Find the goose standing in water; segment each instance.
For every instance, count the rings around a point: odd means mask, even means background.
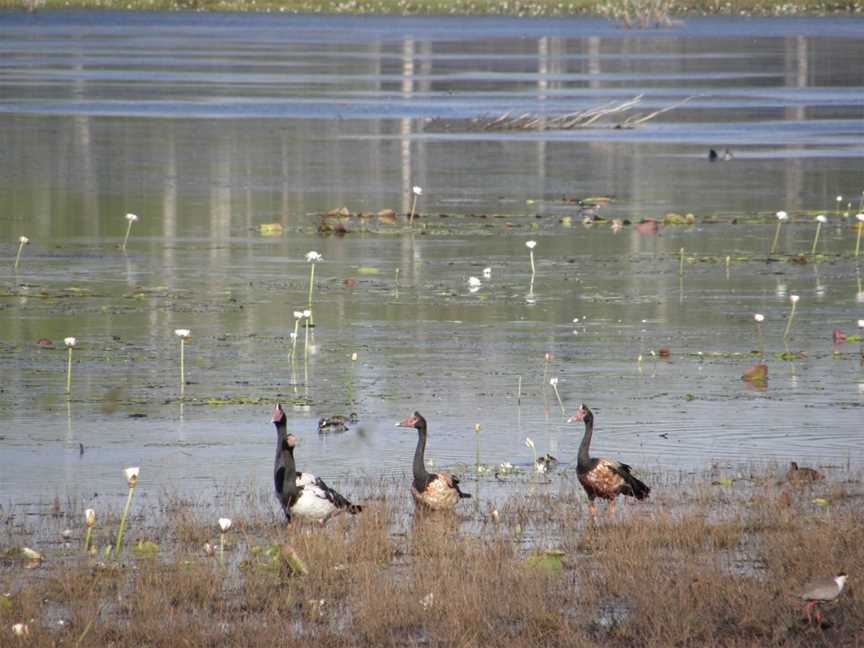
[[[470,494],[463,493],[459,488],[459,479],[443,471],[437,473],[429,473],[426,469],[424,458],[427,434],[427,423],[424,417],[417,412],[397,424],[398,427],[415,428],[418,432],[418,439],[413,462],[413,479],[411,492],[416,504],[423,507],[434,510],[444,510],[453,509],[462,498],[471,498]]]
[[[614,514],[616,497],[621,494],[641,500],[648,498],[651,488],[632,475],[630,466],[616,461],[602,458],[593,458],[588,455],[593,431],[593,412],[583,403],[568,422],[584,421],[585,432],[579,448],[577,467],[577,475],[589,499],[589,509],[592,514],[596,513],[596,506],[594,500],[598,497],[610,500],[609,513]]]
[[[294,516],[324,523],[332,517],[342,512],[354,514],[363,511],[361,506],[352,504],[349,500],[331,488],[322,480],[309,473],[297,472],[294,458],[295,436],[287,433],[287,418],[280,404],[276,404],[273,409],[272,419],[277,431],[277,443],[274,470],[274,483],[276,495],[289,524]]]

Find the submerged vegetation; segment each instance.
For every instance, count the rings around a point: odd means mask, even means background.
[[[825,480],[810,483],[779,477],[780,469],[715,470],[699,478],[659,472],[645,478],[657,486],[650,501],[623,508],[615,517],[588,515],[578,482],[566,471],[547,478],[529,474],[505,485],[488,477],[477,485],[493,492],[459,514],[414,515],[404,480],[358,481],[346,485],[366,507],[362,515],[338,517],[326,526],[283,527],[267,493],[231,491],[231,518],[220,518],[211,506],[171,498],[130,517],[127,547],[109,556],[116,513],[100,512],[100,526],[81,525],[82,511],[58,505],[46,517],[17,516],[13,507],[0,512],[0,635],[4,646],[17,634],[29,646],[75,646],[272,645],[274,636],[301,645],[355,646],[408,645],[590,645],[598,643],[615,646],[854,645],[857,628],[864,627],[864,599],[854,591],[856,576],[864,573],[864,520],[861,516],[861,477],[834,467]],[[798,593],[808,580],[842,571],[850,574],[851,589],[822,607],[822,624],[807,624]],[[86,534],[90,553],[77,536]]]
[[[778,16],[807,14],[818,15],[842,13],[857,14],[864,10],[864,4],[853,0],[794,0],[782,3],[765,0],[574,0],[565,3],[554,0],[391,0],[124,0],[120,2],[113,0],[0,0],[1,8],[51,9],[87,8],[92,9],[192,11],[228,11],[290,13],[417,15],[492,15],[537,16],[593,15],[609,17],[627,28],[663,27],[675,25],[672,17],[693,15]]]

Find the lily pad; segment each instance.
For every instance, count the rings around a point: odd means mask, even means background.
[[[563,568],[563,560],[565,552],[555,549],[548,549],[540,553],[532,554],[526,558],[526,564],[530,567],[552,573],[559,573]]]

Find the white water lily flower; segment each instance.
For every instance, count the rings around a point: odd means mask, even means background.
[[[842,202],[843,198],[842,195],[837,195],[835,199],[838,202]]]
[[[856,219],[860,222],[864,223],[864,213],[860,213],[856,214]]]
[[[231,519],[227,518],[219,518],[218,523],[220,528],[223,533],[227,532],[231,527],[232,523]]]
[[[356,362],[358,360],[358,356],[357,352],[353,352],[351,356],[351,360],[352,362]]]
[[[555,386],[557,386],[559,380],[557,377],[553,377],[549,379],[549,384],[554,387]]]
[[[307,318],[311,317],[312,313],[313,312],[309,309],[304,309],[303,313],[302,311],[303,317]]]
[[[414,185],[412,189],[414,195],[418,196],[422,195],[423,191],[422,186],[418,186]]]
[[[307,262],[315,262],[323,260],[323,256],[316,251],[308,251],[305,256]]]
[[[776,218],[781,221],[785,221],[788,220],[788,216],[787,212],[783,211],[778,211],[776,214]]]
[[[66,347],[70,347],[70,348],[75,346],[77,341],[75,337],[67,337],[65,338],[64,339],[64,343]]]
[[[22,236],[19,237],[19,243],[23,245],[29,244],[30,241],[28,237],[22,235]]]
[[[534,240],[530,240],[525,242],[526,247],[530,249],[534,249],[538,243]]]
[[[530,448],[533,449],[535,448],[535,445],[533,441],[529,436],[525,440],[525,445]]]
[[[759,323],[763,322],[765,318],[763,314],[757,313],[754,316],[755,321]]]
[[[828,222],[827,217],[824,215],[818,215],[816,218],[817,222],[824,224]]]
[[[137,222],[139,218],[136,214],[132,213],[127,213],[125,217],[127,221],[132,222]]]
[[[487,267],[483,269],[482,273],[484,278],[488,279],[491,278],[492,271],[491,267]]]
[[[96,519],[96,514],[94,509],[85,509],[85,523],[86,527],[91,528],[95,525]]]
[[[130,488],[134,486],[138,479],[140,471],[140,467],[130,467],[123,470],[128,484]]]
[[[792,304],[796,304],[799,301],[800,297],[801,296],[797,295],[793,294],[794,295],[790,295],[790,300]]]
[[[864,319],[859,319],[857,323],[858,327],[864,329]]]
[[[293,315],[296,319],[300,319],[304,316],[303,311],[295,311],[297,310],[293,311]]]
[[[472,276],[468,278],[468,283],[469,287],[478,288],[482,286],[482,283],[480,279],[474,276]]]
[[[178,337],[182,338],[186,338],[190,336],[191,332],[189,329],[175,329],[174,334]]]

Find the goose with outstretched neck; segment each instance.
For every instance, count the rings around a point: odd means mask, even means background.
[[[610,501],[609,514],[615,514],[615,498],[619,495],[630,496],[640,500],[648,498],[651,488],[631,474],[631,466],[608,459],[590,457],[589,450],[593,432],[594,417],[592,411],[583,403],[568,422],[583,421],[585,425],[585,432],[579,448],[577,467],[577,475],[589,499],[589,509],[592,514],[596,512],[595,498],[599,497]]]
[[[424,456],[427,436],[427,423],[424,417],[416,412],[397,424],[398,427],[415,428],[418,433],[418,440],[414,455],[413,468],[413,479],[411,491],[416,504],[431,510],[446,510],[453,509],[462,498],[471,498],[470,494],[463,493],[459,488],[459,478],[443,471],[436,473],[429,473],[426,468]]]
[[[309,473],[297,472],[295,462],[294,451],[297,441],[295,435],[287,433],[287,418],[281,406],[277,403],[273,409],[272,419],[277,431],[277,444],[274,468],[274,485],[277,498],[290,525],[294,516],[324,523],[335,515],[344,512],[355,514],[362,511],[362,507],[354,504],[327,485],[324,481]]]

